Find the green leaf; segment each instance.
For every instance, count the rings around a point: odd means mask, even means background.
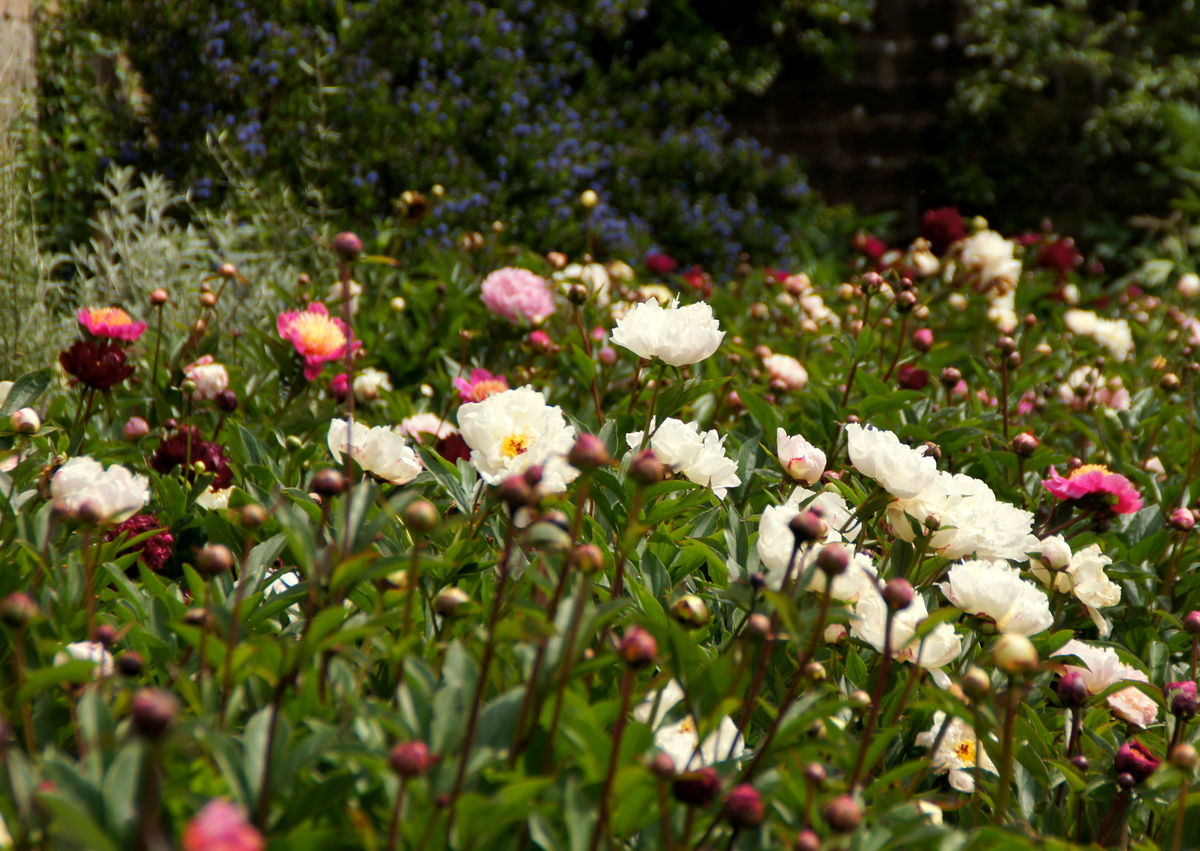
[[[4,402],[0,409],[0,417],[6,417],[13,412],[22,408],[32,405],[44,392],[51,382],[53,374],[50,369],[43,369],[20,376],[14,381]]]

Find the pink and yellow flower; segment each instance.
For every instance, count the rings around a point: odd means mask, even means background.
[[[350,338],[350,328],[341,320],[330,316],[324,304],[313,302],[303,311],[290,311],[280,314],[277,320],[277,329],[280,336],[293,344],[305,362],[304,376],[311,382],[321,373],[324,363],[345,357],[347,343]],[[354,349],[360,348],[361,343],[356,341],[352,345]]]
[[[1129,514],[1137,511],[1144,505],[1140,494],[1129,480],[1121,474],[1113,473],[1103,466],[1091,464],[1080,466],[1065,477],[1061,476],[1052,468],[1048,479],[1042,481],[1046,490],[1060,499],[1078,501],[1094,497],[1101,505],[1118,514]]]
[[[137,340],[147,328],[147,323],[135,321],[122,309],[114,307],[101,307],[99,308],[80,308],[77,312],[77,320],[92,336],[127,341]]]
[[[477,368],[470,373],[469,378],[456,377],[452,385],[459,391],[463,403],[473,403],[480,402],[494,394],[510,388],[504,375],[494,375],[485,369]]]

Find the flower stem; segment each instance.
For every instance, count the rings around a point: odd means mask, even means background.
[[[1007,813],[1012,781],[1014,752],[1013,745],[1013,737],[1017,700],[1017,678],[1010,676],[1005,695],[1005,711],[1003,725],[1001,762],[998,795],[994,815],[998,824],[1004,824],[1007,820]]]
[[[591,851],[598,851],[602,837],[606,834],[609,815],[611,793],[619,760],[621,743],[626,725],[633,689],[635,676],[632,668],[627,667],[624,673],[621,687],[620,708],[613,733],[612,747],[601,795],[599,812],[590,845]]]
[[[589,575],[585,573],[577,593],[564,647],[560,661],[560,673],[556,693],[556,700],[548,730],[543,762],[543,771],[548,766],[553,754],[553,744],[565,698],[565,693],[574,659],[575,647],[586,604],[589,597],[591,584]]]

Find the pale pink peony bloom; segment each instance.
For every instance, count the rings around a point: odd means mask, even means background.
[[[1111,472],[1105,466],[1092,464],[1079,467],[1064,478],[1051,467],[1050,476],[1042,482],[1045,489],[1061,500],[1080,500],[1096,494],[1116,514],[1129,514],[1138,511],[1144,503],[1138,491],[1125,476]]]
[[[501,374],[494,375],[485,369],[477,368],[470,373],[469,378],[456,377],[452,384],[459,392],[462,402],[467,403],[480,402],[492,395],[510,389],[505,376]]]
[[[81,308],[77,311],[77,320],[93,336],[126,341],[135,341],[143,334],[147,327],[147,323],[135,321],[123,309],[113,307]]]
[[[492,272],[483,281],[481,291],[483,301],[490,311],[517,324],[539,324],[555,312],[555,305],[552,293],[545,280],[530,271],[514,267],[507,267]]]
[[[772,383],[777,383],[787,390],[801,390],[807,385],[809,376],[803,365],[794,357],[781,354],[771,354],[763,359],[763,365],[767,372]]]
[[[264,837],[247,819],[241,808],[224,799],[213,799],[189,821],[183,832],[182,845],[184,851],[262,851],[266,846]]]
[[[791,478],[811,485],[818,481],[825,469],[827,459],[823,451],[809,443],[802,435],[789,436],[783,428],[777,428],[777,457],[787,473]]]
[[[206,355],[184,368],[185,377],[197,386],[191,397],[196,400],[213,400],[222,392],[228,388],[229,376],[225,366],[214,361],[213,355]]]
[[[277,331],[282,338],[292,343],[305,362],[304,376],[311,382],[318,376],[326,362],[339,360],[345,356],[347,343],[350,337],[350,329],[342,320],[330,316],[325,305],[314,301],[303,311],[288,311],[280,314],[277,320]],[[362,343],[355,341],[352,348],[358,349]]]
[[[415,440],[419,440],[422,434],[431,435],[439,440],[457,433],[457,429],[434,413],[426,412],[420,412],[403,419],[400,424],[399,429],[403,434]]]

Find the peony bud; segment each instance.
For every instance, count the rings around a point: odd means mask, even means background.
[[[596,544],[582,544],[572,549],[568,557],[571,565],[586,573],[594,573],[603,567],[604,560],[603,553]]]
[[[734,829],[751,829],[760,826],[765,818],[765,809],[761,794],[751,785],[746,782],[733,788],[727,795],[724,803],[723,812],[726,818]]]
[[[237,409],[239,401],[237,394],[233,391],[226,388],[218,393],[215,398],[216,403],[219,409],[226,413],[231,413]]]
[[[631,479],[640,486],[648,486],[662,481],[665,477],[665,467],[652,450],[646,449],[636,455],[631,462],[628,472]]]
[[[22,628],[36,620],[39,614],[39,609],[33,598],[26,593],[17,591],[9,594],[0,602],[0,621],[14,628]]]
[[[667,754],[660,751],[654,757],[651,761],[648,767],[652,774],[660,780],[667,781],[674,779],[676,768],[673,759]]]
[[[683,626],[692,629],[697,629],[709,624],[710,615],[706,605],[700,597],[693,595],[687,595],[680,598],[671,606],[670,611],[673,618]]]
[[[1088,697],[1088,689],[1081,674],[1075,670],[1066,670],[1055,685],[1055,689],[1061,704],[1065,708],[1076,708],[1084,706]]]
[[[1114,758],[1114,768],[1118,774],[1129,774],[1133,781],[1133,785],[1143,782],[1150,777],[1160,764],[1160,760],[1156,758],[1139,742],[1135,741],[1122,744]]]
[[[679,801],[689,807],[706,808],[712,804],[720,793],[721,781],[716,771],[711,767],[706,766],[693,771],[686,771],[678,775],[672,783],[672,794]]]
[[[1000,636],[993,647],[993,655],[996,665],[1003,671],[1009,674],[1020,674],[1032,672],[1038,665],[1039,659],[1037,651],[1030,640],[1025,636],[1014,633],[1006,633]]]
[[[1184,617],[1183,624],[1185,631],[1194,635],[1200,633],[1200,610],[1193,610]]]
[[[921,352],[927,352],[932,348],[934,341],[934,336],[932,330],[928,328],[919,328],[913,332],[911,340],[913,347]]]
[[[1080,772],[1087,773],[1090,769],[1090,762],[1087,757],[1081,754],[1077,754],[1070,759],[1071,764]]]
[[[817,556],[816,563],[818,568],[831,578],[840,575],[846,571],[850,561],[850,554],[845,548],[838,544],[828,544],[821,549]]]
[[[39,416],[33,408],[25,407],[13,412],[10,417],[10,423],[13,430],[20,434],[32,434],[37,432],[41,426],[41,421]]]
[[[1026,432],[1015,435],[1011,442],[1012,449],[1018,456],[1027,458],[1033,455],[1039,447],[1039,441],[1032,433]]]
[[[941,371],[939,379],[941,384],[948,389],[953,389],[963,378],[961,371],[953,367],[946,367]]]
[[[226,546],[219,544],[207,544],[199,552],[196,558],[196,568],[200,573],[212,576],[227,572],[232,569],[234,562],[234,557],[232,553]]]
[[[159,288],[152,291],[149,298],[151,305],[156,307],[160,307],[166,304],[169,298],[168,293],[163,289]]]
[[[142,438],[149,434],[150,428],[148,423],[143,417],[133,416],[128,419],[124,426],[123,431],[124,437],[127,441],[136,442]]]
[[[1053,570],[1066,570],[1072,561],[1072,553],[1069,545],[1062,536],[1057,535],[1044,539],[1041,543],[1040,553]]]
[[[863,815],[862,810],[858,803],[849,795],[842,795],[829,800],[824,809],[824,816],[826,821],[835,832],[844,833],[852,831],[861,823]]]
[[[1193,745],[1185,742],[1176,745],[1169,754],[1170,765],[1178,770],[1188,773],[1192,773],[1200,762],[1200,756]]]
[[[820,851],[822,842],[820,836],[810,829],[803,829],[797,835],[793,843],[793,847],[794,851]]]
[[[241,510],[240,515],[242,524],[249,528],[256,528],[261,526],[267,521],[267,512],[259,505],[252,503],[244,506]]]
[[[576,440],[568,455],[568,462],[573,466],[582,471],[586,471],[608,466],[612,461],[602,440],[593,434],[581,433]]]
[[[397,744],[391,751],[389,761],[392,770],[401,777],[407,779],[421,776],[427,773],[436,761],[424,742],[414,741]]]
[[[402,517],[405,526],[412,531],[421,534],[427,534],[437,528],[441,520],[441,516],[436,507],[429,501],[425,499],[417,499],[408,505],[404,510]]]
[[[131,716],[134,729],[141,735],[149,739],[159,739],[173,724],[179,710],[179,702],[172,693],[156,688],[146,688],[137,692],[132,701]]]
[[[338,470],[331,468],[323,468],[313,475],[310,486],[315,493],[324,498],[336,496],[346,490],[347,482],[345,476]]]
[[[1198,707],[1197,690],[1197,684],[1193,681],[1168,682],[1164,690],[1167,697],[1170,712],[1178,718],[1184,720],[1188,720],[1196,716]]]
[[[432,606],[434,612],[445,617],[458,617],[466,614],[471,604],[471,599],[465,591],[453,586],[442,589],[433,597]]]
[[[632,627],[625,634],[619,643],[617,652],[620,658],[633,669],[644,667],[653,663],[657,656],[657,644],[655,638],[647,631],[639,627]]]
[[[334,252],[341,259],[348,262],[357,259],[363,249],[363,244],[360,238],[354,233],[347,231],[337,234],[333,239],[331,245]]]
[[[140,654],[132,651],[127,651],[119,656],[116,661],[117,668],[124,677],[132,678],[140,676],[143,670],[144,664],[143,660]]]
[[[977,701],[987,696],[991,689],[991,680],[987,672],[976,666],[970,666],[960,680],[960,686],[963,692],[968,698]]]
[[[827,525],[815,511],[807,510],[794,516],[789,522],[789,528],[792,532],[797,545],[802,545],[821,540],[827,535]]]
[[[1168,519],[1168,524],[1173,528],[1179,531],[1189,531],[1195,526],[1196,520],[1195,516],[1191,510],[1184,507],[1180,507],[1172,511]]]
[[[589,210],[595,208],[599,202],[599,196],[595,191],[588,189],[581,193],[579,200],[581,206]]]
[[[505,478],[497,488],[497,497],[508,506],[510,510],[514,512],[521,508],[533,505],[536,501],[534,490],[523,474],[514,474]]]

